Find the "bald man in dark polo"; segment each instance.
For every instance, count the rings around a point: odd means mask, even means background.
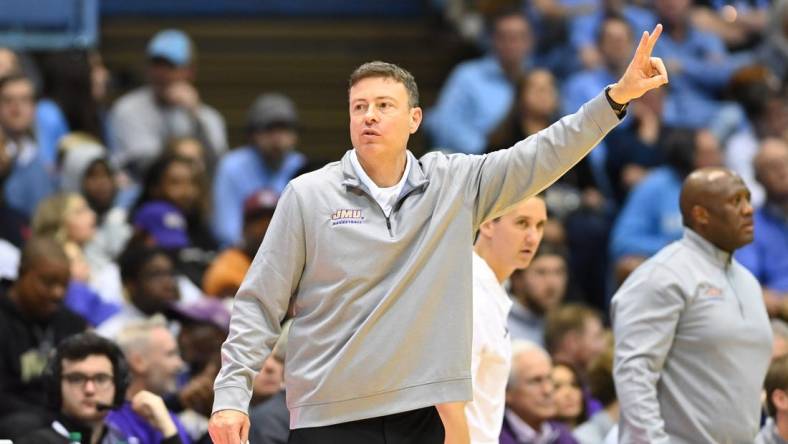
[[[680,197],[680,205],[685,228],[683,238],[667,246],[642,265],[628,278],[612,300],[612,315],[615,338],[615,359],[614,376],[621,407],[619,443],[739,443],[752,442],[759,430],[761,389],[771,354],[772,335],[759,284],[752,274],[732,258],[732,252],[753,240],[752,208],[749,191],[739,176],[724,168],[704,168],[691,173],[684,182]]]

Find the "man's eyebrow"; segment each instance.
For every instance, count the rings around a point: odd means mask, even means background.
[[[397,101],[396,97],[385,95],[380,95],[382,96],[377,96],[372,99],[373,100],[381,100],[385,99]],[[351,103],[354,103],[360,101],[367,101],[367,99],[365,98],[359,98],[352,100]]]

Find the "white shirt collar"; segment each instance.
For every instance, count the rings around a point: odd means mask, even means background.
[[[473,272],[478,273],[478,277],[485,287],[495,291],[490,291],[495,297],[495,301],[496,305],[504,316],[507,316],[512,307],[513,301],[508,295],[492,269],[486,261],[473,250]]]
[[[401,190],[407,179],[411,166],[410,159],[406,152],[406,164],[404,172],[399,182],[395,185],[391,187],[382,188],[376,185],[368,175],[360,163],[355,149],[352,149],[350,159],[354,170],[361,181],[370,191],[397,189]]]
[[[410,156],[406,155],[406,164],[404,172],[401,178],[397,184],[391,187],[382,188],[376,185],[364,170],[359,160],[355,149],[353,149],[350,154],[351,163],[356,174],[360,180],[367,188],[370,194],[381,207],[387,217],[388,217],[407,180],[411,166]]]
[[[544,421],[539,432],[536,431],[516,414],[507,408],[505,415],[513,431],[517,437],[519,442],[525,442],[541,444],[550,443],[555,437],[553,428],[548,421]]]

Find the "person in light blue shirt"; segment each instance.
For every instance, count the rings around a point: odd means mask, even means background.
[[[665,109],[665,120],[668,125],[698,128],[720,124],[715,120],[720,117],[721,107],[719,96],[721,91],[728,83],[734,72],[752,59],[749,55],[729,55],[721,39],[715,35],[698,29],[689,21],[691,0],[655,0],[654,5],[661,22],[665,28],[665,34],[655,48],[655,54],[663,58],[671,74],[671,86]]]
[[[762,184],[766,192],[766,203],[754,213],[754,241],[737,252],[736,257],[744,266],[752,272],[762,285],[767,309],[772,316],[788,317],[788,144],[783,140],[774,138],[765,140],[754,160],[757,180]]]
[[[627,68],[635,44],[631,28],[625,20],[617,15],[605,19],[601,24],[597,39],[599,51],[602,59],[601,64],[598,68],[581,71],[568,78],[564,85],[562,92],[562,113],[575,113],[586,101],[597,95],[593,91],[598,91],[615,82]],[[613,195],[613,188],[609,182],[604,170],[607,154],[607,147],[603,140],[589,156],[591,170],[601,189],[609,195]],[[631,119],[625,119],[615,131],[620,131],[631,123]]]
[[[298,140],[298,119],[295,106],[289,98],[280,94],[264,94],[257,98],[249,112],[247,127],[250,141],[249,145],[238,148],[226,154],[221,160],[217,169],[213,187],[213,230],[216,237],[223,246],[230,246],[238,244],[242,237],[243,201],[256,191],[265,188],[281,193],[289,181],[306,165],[306,157],[301,153],[294,150]]]
[[[54,184],[40,157],[38,144],[33,135],[34,119],[34,86],[29,78],[21,74],[12,74],[0,80],[0,131],[4,134],[6,142],[4,147],[6,156],[11,159],[13,166],[4,183],[3,190],[5,202],[11,207],[31,217],[38,203],[54,191]]]
[[[601,21],[596,41],[601,57],[601,63],[597,68],[580,71],[567,79],[562,91],[563,107],[562,113],[572,113],[577,111],[583,103],[596,95],[595,91],[598,91],[615,82],[626,69],[634,47],[634,41],[632,28],[628,22],[620,16],[612,16]]]
[[[425,126],[435,147],[451,151],[475,154],[482,153],[486,147],[486,141],[489,134],[505,116],[511,105],[515,94],[515,82],[523,74],[531,52],[532,44],[531,26],[522,13],[515,11],[497,16],[492,23],[493,41],[493,52],[481,58],[463,62],[455,68],[444,85],[434,107],[426,113]]]
[[[664,149],[669,166],[656,168],[632,190],[616,221],[611,235],[610,252],[613,260],[620,268],[626,258],[639,258],[638,264],[671,242],[680,239],[683,233],[682,220],[679,205],[679,197],[683,180],[690,171],[697,168],[722,165],[718,140],[707,130],[696,131],[684,129],[674,130],[665,139]]]
[[[611,17],[621,18],[628,24],[634,34],[639,36],[642,32],[653,28],[656,23],[656,18],[652,11],[634,5],[628,4],[622,0],[603,0],[600,8],[589,14],[573,17],[569,36],[571,45],[587,68],[594,68],[595,64],[603,62],[602,57],[597,46],[598,35],[602,30],[604,22]]]

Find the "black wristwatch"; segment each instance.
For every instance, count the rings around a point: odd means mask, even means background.
[[[617,103],[610,97],[609,93],[611,86],[605,87],[605,95],[610,105],[620,119],[625,114],[628,103],[622,104]]]

